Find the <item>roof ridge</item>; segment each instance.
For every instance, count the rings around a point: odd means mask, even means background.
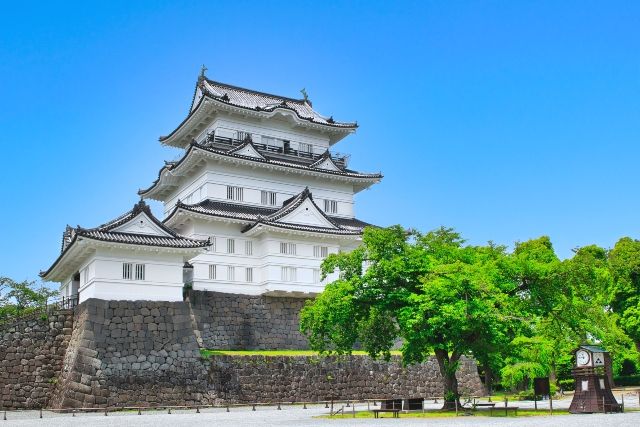
[[[281,99],[302,104],[308,103],[304,99],[300,99],[292,98],[265,92],[255,90],[238,86],[216,81],[205,77],[205,79],[208,83],[224,87],[231,89],[243,91],[274,98]]]

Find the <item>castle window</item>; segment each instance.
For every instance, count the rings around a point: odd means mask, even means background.
[[[210,251],[212,252],[216,252],[216,238],[215,236],[211,236],[210,239],[210,243],[211,243],[210,247]]]
[[[242,187],[232,186],[227,186],[227,199],[230,200],[239,201],[243,201],[243,189]]]
[[[264,205],[275,206],[277,202],[276,201],[276,192],[262,190],[261,193],[261,203]]]
[[[301,152],[308,153],[312,153],[312,145],[307,143],[299,143],[299,151]]]
[[[289,243],[281,242],[280,245],[280,252],[281,254],[292,255],[296,255],[297,250],[296,245],[295,243]]]
[[[132,264],[130,263],[123,263],[122,276],[123,279],[130,280],[132,279]]]
[[[245,270],[245,276],[246,282],[250,282],[249,283],[253,282],[253,268],[251,267],[247,267]]]
[[[239,141],[243,141],[248,138],[250,139],[251,138],[251,134],[247,132],[239,131],[237,131],[237,138]]]
[[[281,267],[281,280],[287,282],[291,282],[296,281],[296,268],[294,267]]]
[[[209,265],[209,278],[210,280],[214,280],[217,279],[217,266],[213,264],[211,265]]]
[[[326,258],[328,255],[328,247],[324,246],[317,246],[317,245],[313,247],[313,256],[316,258]]]
[[[86,269],[83,272],[83,274],[84,284],[88,283],[89,279],[88,268],[84,268]]]
[[[235,266],[228,266],[227,271],[227,279],[230,281],[235,281]]]
[[[327,213],[337,213],[338,211],[338,205],[337,201],[331,200],[324,200],[324,211]]]
[[[227,240],[227,253],[230,254],[234,254],[235,252],[235,240],[230,238],[228,239]]]
[[[145,280],[145,264],[136,264],[135,267],[135,280]]]
[[[313,269],[313,283],[320,283],[321,279],[320,269]]]
[[[247,240],[246,242],[245,240],[245,255],[249,255],[249,256],[253,255],[253,248],[252,241]]]

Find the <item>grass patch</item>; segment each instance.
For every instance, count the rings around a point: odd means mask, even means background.
[[[214,355],[237,356],[257,356],[276,357],[283,356],[287,357],[304,356],[317,356],[321,355],[317,351],[305,350],[225,350],[201,349],[200,352],[203,357],[207,358]],[[365,356],[368,354],[363,351],[353,351],[352,355],[361,356]],[[392,351],[391,355],[400,355],[400,351]]]
[[[402,418],[447,418],[456,417],[455,411],[450,411],[431,410],[423,412],[410,412],[406,413],[400,412],[399,417]],[[518,411],[517,418],[521,417],[544,416],[550,416],[548,410],[540,410],[536,411],[532,409],[523,409]],[[333,416],[327,415],[322,415],[315,418],[332,419],[346,419],[353,418],[353,414],[347,410],[351,408],[345,408],[347,413]],[[373,412],[369,411],[357,411],[354,418],[374,418]],[[473,413],[475,417],[490,417],[490,410],[478,410]],[[494,408],[493,417],[498,418],[505,418],[505,413]],[[553,415],[566,415],[570,412],[566,409],[553,410]],[[392,418],[392,413],[381,413],[379,418]],[[515,418],[513,411],[509,411],[509,418]],[[460,412],[461,416],[464,412]]]

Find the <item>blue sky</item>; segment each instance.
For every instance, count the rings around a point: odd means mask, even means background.
[[[620,236],[639,237],[640,77],[640,2],[543,1],[295,2],[234,2],[117,2],[14,2],[4,5],[0,20],[0,112],[2,231],[0,242],[0,275],[34,280],[39,270],[47,268],[59,254],[61,234],[66,224],[93,227],[130,209],[137,199],[136,190],[150,185],[164,161],[176,158],[180,152],[160,146],[156,138],[171,131],[186,116],[200,64],[207,64],[210,79],[294,97],[305,87],[317,110],[343,121],[357,120],[361,129],[334,148],[352,154],[350,167],[364,171],[383,171],[384,181],[357,196],[357,216],[380,225],[400,224],[427,230],[443,225],[455,227],[472,243],[494,242],[507,244],[549,234],[560,256],[570,257],[572,248],[593,243],[610,248]]]

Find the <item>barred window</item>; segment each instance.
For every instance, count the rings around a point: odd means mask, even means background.
[[[130,263],[123,263],[122,276],[123,279],[130,280],[132,279],[132,264]]]
[[[321,279],[320,269],[313,269],[313,283],[320,283]]]
[[[211,236],[210,239],[210,251],[212,252],[216,252],[217,249],[216,244],[216,238],[215,236]]]
[[[228,266],[227,269],[227,279],[230,281],[234,281],[235,279],[235,266]]]
[[[296,245],[295,243],[291,243],[281,242],[280,245],[280,253],[283,254],[292,255],[296,255],[297,250]]]
[[[277,204],[276,200],[277,196],[276,192],[261,190],[261,203],[264,205],[274,206]]]
[[[338,211],[338,205],[337,201],[331,200],[324,200],[324,211],[327,213],[337,213]]]
[[[89,279],[88,268],[84,268],[86,269],[83,272],[83,274],[84,284],[88,283]]]
[[[296,274],[297,272],[295,267],[281,267],[281,280],[287,282],[291,282],[296,281]]]
[[[209,278],[210,280],[214,280],[217,279],[217,265],[212,264],[210,265],[209,266]]]
[[[247,240],[246,242],[245,240],[245,255],[253,255],[253,248],[252,241]]]
[[[235,240],[230,238],[228,239],[227,240],[227,253],[230,254],[234,254],[235,252]]]
[[[307,143],[299,143],[299,151],[307,153],[311,153],[312,151],[312,145]]]
[[[253,268],[251,267],[247,267],[245,270],[245,276],[246,282],[250,282],[249,283],[253,282]]]
[[[227,186],[227,199],[230,200],[239,201],[243,201],[243,189],[242,187],[232,186]]]
[[[313,256],[316,258],[326,258],[328,255],[328,248],[329,247],[317,245],[313,247]]]
[[[136,264],[135,267],[135,280],[145,280],[145,264]]]

